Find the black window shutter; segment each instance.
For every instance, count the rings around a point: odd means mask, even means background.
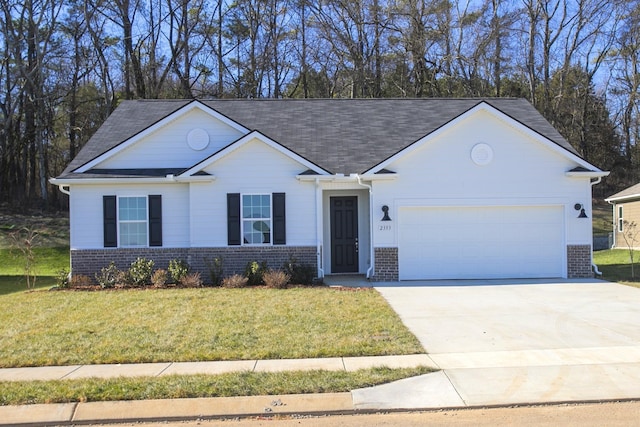
[[[149,215],[149,246],[162,246],[162,199],[161,195],[148,195]]]
[[[103,196],[103,221],[104,243],[104,247],[117,247],[117,226],[116,203],[116,196]]]
[[[277,245],[282,245],[286,244],[286,220],[285,193],[272,193],[273,213],[273,243]]]
[[[227,193],[227,213],[228,235],[228,245],[241,245],[240,210],[240,193]]]

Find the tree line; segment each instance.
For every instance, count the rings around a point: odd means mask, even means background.
[[[0,202],[18,206],[63,207],[66,202],[46,181],[59,173],[122,99],[189,98],[346,98],[413,97],[522,97],[528,99],[587,160],[613,174],[595,189],[599,198],[639,180],[637,140],[640,134],[640,3],[627,0],[130,0],[3,0],[0,7]]]

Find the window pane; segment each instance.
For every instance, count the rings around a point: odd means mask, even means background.
[[[257,221],[243,221],[244,231],[244,242],[250,244],[261,244],[270,243],[271,237],[271,230],[270,221],[265,221],[259,220]]]
[[[147,197],[121,197],[119,200],[119,214],[120,246],[147,246]]]

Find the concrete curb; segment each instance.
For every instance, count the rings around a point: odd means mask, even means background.
[[[156,400],[72,403],[58,404],[46,404],[11,406],[0,407],[0,426],[33,426],[107,423],[174,421],[188,420],[301,414],[310,415],[348,414],[355,412],[351,392],[339,393],[269,396]]]

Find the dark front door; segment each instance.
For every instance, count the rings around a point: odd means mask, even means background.
[[[359,271],[358,252],[358,224],[357,197],[353,196],[347,197],[330,197],[331,235],[331,273],[350,273]]]

